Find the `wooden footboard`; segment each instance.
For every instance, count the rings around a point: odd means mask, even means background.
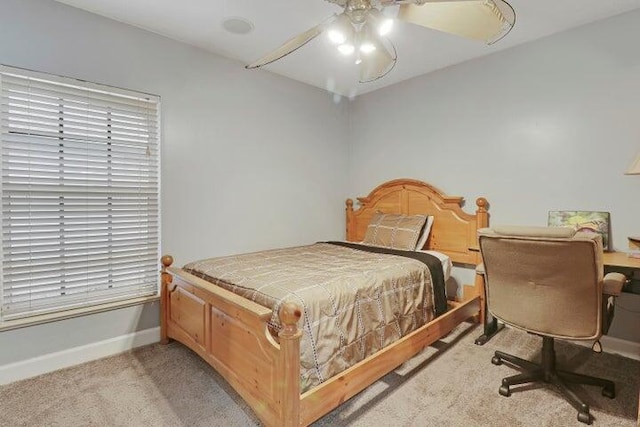
[[[338,406],[446,334],[466,319],[478,314],[480,306],[478,297],[462,303],[452,303],[448,312],[340,374],[300,395],[300,333],[297,324],[302,312],[292,303],[285,304],[278,314],[284,326],[279,336],[279,344],[275,341],[268,330],[267,323],[272,314],[271,310],[207,282],[180,269],[170,267],[173,260],[166,255],[162,260],[162,341],[167,342],[169,338],[179,341],[194,351],[222,375],[247,403],[266,426],[306,426]]]
[[[162,341],[166,343],[169,338],[177,340],[194,351],[221,374],[249,405],[267,426],[299,426],[300,386],[300,332],[296,326],[302,313],[294,304],[284,304],[279,314],[283,327],[277,343],[269,333],[267,323],[272,314],[270,310],[207,282],[180,269],[169,267],[172,261],[171,257],[163,257],[162,290]]]

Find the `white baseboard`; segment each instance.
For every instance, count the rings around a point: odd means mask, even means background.
[[[156,327],[94,343],[36,357],[31,359],[0,366],[0,385],[18,381],[90,361],[113,355],[138,347],[154,343],[160,341],[160,328]]]
[[[0,385],[6,384],[98,359],[114,355],[138,347],[154,343],[160,341],[160,328],[156,327],[106,340],[45,355],[22,361],[0,366]],[[614,353],[640,361],[640,343],[628,341],[606,335],[601,337],[601,341],[604,351],[608,353]],[[590,347],[592,343],[583,341],[573,341],[579,344]]]
[[[640,361],[640,343],[629,341],[614,337],[603,335],[600,340],[602,346],[603,352],[608,353],[618,354],[625,357]],[[591,347],[593,343],[592,341],[571,341],[573,342],[587,347]]]
[[[603,351],[610,353],[614,353],[636,360],[640,360],[640,343],[631,341],[623,340],[619,338],[608,336],[604,335],[606,336],[602,336],[600,340],[603,347]]]

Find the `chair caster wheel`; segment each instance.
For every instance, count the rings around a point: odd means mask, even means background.
[[[505,397],[509,397],[511,394],[509,387],[509,386],[502,385],[499,389],[499,394]]]
[[[603,387],[602,390],[602,395],[608,398],[613,399],[615,398],[615,389],[614,387],[608,388],[610,387]]]
[[[497,365],[502,365],[502,360],[501,358],[497,356],[493,356],[491,360],[492,364]]]
[[[577,416],[577,420],[580,422],[590,425],[591,425],[592,421],[592,420],[591,416],[589,412],[578,412]]]

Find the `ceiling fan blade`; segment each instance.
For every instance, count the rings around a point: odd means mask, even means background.
[[[492,40],[487,41],[488,44],[492,44],[500,40],[506,36],[512,30],[515,25],[516,19],[516,14],[514,8],[505,0],[493,0],[493,1],[500,11],[505,19],[507,24],[505,29],[502,33],[498,33]]]
[[[359,83],[365,83],[373,81],[385,76],[387,74],[394,68],[397,58],[395,48],[391,42],[387,40],[391,50],[387,48],[387,46],[379,40],[372,40],[372,44],[376,47],[373,51],[361,56],[360,71]]]
[[[329,18],[318,25],[313,27],[306,31],[292,38],[276,49],[252,63],[244,67],[248,69],[255,69],[269,64],[293,52],[306,44],[322,33],[335,19],[337,15],[334,15]]]
[[[429,0],[422,5],[410,4],[401,4],[398,15],[398,19],[418,25],[469,38],[482,40],[490,44],[500,39],[510,31],[515,22],[515,13],[509,4],[502,0]]]

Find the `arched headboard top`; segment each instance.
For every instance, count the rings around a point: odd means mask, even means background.
[[[347,224],[347,241],[359,242],[363,240],[368,225],[373,215],[377,212],[411,215],[421,214],[434,216],[434,221],[429,240],[423,249],[434,250],[448,254],[455,263],[476,264],[479,260],[477,237],[477,229],[488,226],[488,201],[481,197],[476,200],[477,209],[475,214],[466,213],[462,208],[464,201],[463,197],[447,195],[433,185],[415,179],[397,179],[380,184],[368,196],[358,198],[359,208],[354,210],[352,199],[346,200]]]

